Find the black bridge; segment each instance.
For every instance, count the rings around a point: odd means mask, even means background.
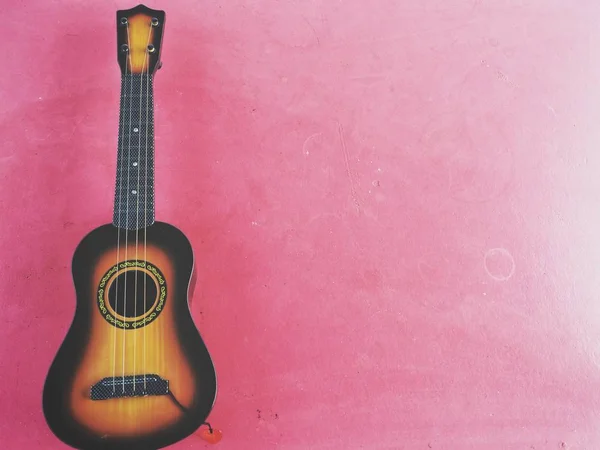
[[[169,395],[169,381],[162,378],[155,374],[143,374],[139,375],[133,375],[110,377],[104,378],[91,387],[90,394],[91,400],[105,400],[118,398],[152,396]]]

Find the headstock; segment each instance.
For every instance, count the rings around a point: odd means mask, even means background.
[[[165,21],[165,11],[151,10],[142,4],[128,10],[117,10],[117,48],[119,65],[123,74],[154,74],[156,70],[160,68],[160,53]]]

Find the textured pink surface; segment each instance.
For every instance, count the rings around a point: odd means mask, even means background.
[[[599,175],[600,56],[597,2],[531,1],[245,1],[187,1],[147,3],[168,12],[162,69],[156,77],[157,218],[180,226],[195,246],[199,275],[192,311],[214,358],[220,381],[219,397],[210,421],[225,433],[220,449],[600,449],[600,314]],[[69,267],[73,249],[86,232],[111,219],[120,79],[115,54],[114,12],[136,3],[99,1],[79,2],[32,0],[25,2],[4,1],[1,29],[3,69],[0,73],[0,209],[0,290],[2,305],[0,340],[0,435],[3,449],[64,449],[45,426],[41,410],[41,391],[46,371],[70,323],[75,305]],[[181,450],[210,447],[194,436],[172,447]]]

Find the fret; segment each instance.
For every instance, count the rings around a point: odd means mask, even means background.
[[[141,168],[149,172],[153,166],[151,166],[152,162],[150,157],[146,158],[142,155],[135,155],[130,157],[122,158],[118,158],[117,163],[117,170],[122,171],[120,170],[126,171],[128,170],[135,171]]]
[[[117,169],[123,168],[125,170],[129,167],[135,168],[136,167],[145,166],[147,167],[152,164],[152,155],[150,152],[146,155],[142,150],[142,153],[136,152],[131,152],[131,154],[122,154],[118,156],[117,161]]]
[[[122,106],[121,109],[122,112],[132,112],[143,113],[143,115],[147,115],[151,114],[150,109],[149,111],[149,106],[142,103],[142,105],[136,102],[135,102],[129,106]]]
[[[117,158],[115,200],[113,223],[117,227],[130,229],[141,228],[151,225],[154,221],[154,126],[152,77],[147,75],[129,75],[122,76],[120,113],[119,117],[119,134],[117,150]]]
[[[150,135],[152,133],[142,133],[140,138],[140,134],[136,133],[133,133],[129,134],[122,134],[121,139],[122,144],[121,145],[124,145],[128,150],[129,148],[129,141],[131,141],[135,144],[131,144],[133,145],[144,146],[145,148],[146,135]],[[123,144],[123,138],[125,143]]]
[[[152,121],[152,117],[147,116],[146,112],[142,110],[127,110],[122,112],[121,116],[122,115],[121,119],[126,121],[122,124],[126,127],[130,126],[135,127],[138,123],[142,125],[148,126]]]
[[[137,180],[139,177],[140,181],[144,180],[148,180],[152,181],[154,177],[153,176],[153,172],[149,170],[146,165],[139,166],[125,167],[126,168],[117,167],[117,175],[123,175],[123,179],[126,179],[127,175],[129,174]]]
[[[150,160],[152,156],[153,152],[149,150],[141,149],[129,149],[125,148],[118,155],[117,163],[121,162],[121,159],[125,163],[134,161],[141,162],[147,159]]]
[[[120,216],[132,217],[136,217],[138,210],[141,217],[152,217],[154,214],[154,210],[148,205],[141,202],[139,204],[136,202],[129,202],[128,204],[124,202],[119,204],[120,205],[113,210]]]
[[[132,195],[137,195],[132,193],[134,190],[139,195],[143,196],[153,188],[153,183],[149,183],[139,184],[131,182],[132,183],[124,183],[116,187],[116,196],[125,197]],[[141,200],[144,201],[144,199]]]
[[[117,148],[120,151],[128,153],[128,154],[135,150],[135,155],[139,149],[143,151],[153,149],[153,142],[150,141],[150,137],[148,138],[148,142],[146,145],[146,139],[147,138],[143,137],[141,144],[138,139],[132,139],[130,144],[126,139],[124,142],[120,142]]]
[[[140,170],[145,171],[150,174],[152,170],[153,174],[153,167],[151,164],[150,158],[138,157],[130,157],[128,158],[118,158],[117,165],[117,170],[120,172],[127,172],[127,170],[135,171]]]
[[[144,136],[145,132],[153,128],[153,120],[141,120],[137,118],[130,119],[121,119],[127,122],[122,124],[123,129],[118,131],[122,134],[126,134],[131,135],[136,137],[140,136]],[[134,131],[137,129],[139,131]]]
[[[125,182],[116,187],[116,196],[120,196],[122,197],[129,196],[134,189],[137,193],[144,195],[146,191],[152,189],[154,185],[152,182],[140,183],[135,182],[125,183]]]
[[[124,181],[116,187],[116,194],[121,196],[126,195],[133,190],[137,190],[138,192],[145,193],[145,189],[146,190],[153,187],[153,182],[149,180],[137,182],[137,180],[131,180],[128,182]]]
[[[138,183],[137,176],[131,176],[128,182],[126,173],[122,178],[121,182],[116,186],[116,194],[123,192],[128,192],[132,189],[137,189],[143,191],[148,188],[152,188],[154,184],[151,177],[145,180],[140,179]]]
[[[128,171],[135,174],[136,178],[139,171],[140,176],[144,176],[144,173],[151,175],[150,169],[148,167],[148,163],[144,162],[133,161],[132,163],[125,166],[121,164],[122,165],[117,165],[117,171],[120,173],[127,173]],[[133,164],[135,162],[138,164]]]
[[[125,138],[138,141],[140,139],[145,142],[146,136],[150,137],[150,135],[153,129],[153,123],[143,123],[138,122],[134,122],[126,124],[125,129],[120,130],[120,137],[121,139]]]
[[[153,211],[149,204],[141,201],[139,203],[136,201],[131,201],[127,202],[125,198],[120,199],[115,207],[114,211],[122,214],[131,213],[137,211],[137,210],[144,211],[147,213]]]
[[[138,173],[133,173],[129,174],[129,181],[127,180],[128,176],[125,170],[124,174],[122,171],[118,176],[119,178],[116,188],[117,192],[120,190],[120,186],[124,187],[127,186],[136,186],[145,187],[153,185],[154,177],[150,174],[148,174],[148,177],[143,177],[141,172],[138,181]]]
[[[116,196],[115,199],[118,205],[125,205],[127,204],[134,207],[138,204],[138,198],[139,200],[139,205],[146,205],[150,206],[151,203],[149,202],[147,193],[145,193],[143,189],[137,186],[129,188],[122,193]],[[136,194],[132,194],[135,190]]]
[[[139,158],[152,157],[154,153],[153,149],[149,148],[147,149],[143,147],[136,147],[132,146],[130,149],[127,145],[123,148],[119,148],[117,156],[126,160]]]
[[[136,162],[141,165],[142,163],[146,164],[151,161],[153,152],[149,151],[145,151],[144,149],[138,150],[131,150],[125,149],[118,155],[117,159],[117,163],[118,167],[122,161],[125,165],[125,169],[130,163]]]
[[[149,140],[147,144],[146,143],[144,138],[144,143],[142,144],[137,143],[133,143],[130,145],[129,143],[123,144],[119,144],[118,146],[118,150],[122,150],[137,149],[139,148],[144,149],[149,148],[147,149],[153,148],[154,143]]]
[[[122,83],[122,87],[124,86],[126,90],[126,92],[122,91],[120,99],[123,100],[134,101],[138,101],[142,100],[143,102],[147,99],[151,99],[153,97],[148,95],[148,89],[152,89],[152,82],[149,87],[147,84],[134,83],[133,85],[126,83],[125,86]]]
[[[139,217],[135,210],[131,211],[122,210],[124,211],[119,211],[119,215],[126,216],[131,220],[133,224],[139,224],[139,229],[144,228],[148,226],[148,220],[154,220],[154,214],[149,211],[140,211]],[[136,227],[131,227],[134,228]]]
[[[148,126],[153,122],[153,118],[145,113],[147,112],[143,110],[136,110],[126,109],[121,114],[121,119],[126,121],[122,123],[126,127],[130,126],[134,128],[136,123],[140,123],[143,125]]]
[[[115,208],[115,212],[116,211],[123,214],[130,213],[136,214],[137,212],[138,211],[147,215],[151,212],[148,208],[143,208],[141,204],[139,209],[135,208],[136,207],[131,208],[131,204],[129,209],[125,208],[125,207],[124,203],[122,208]]]
[[[139,119],[135,119],[131,120],[131,124],[129,119],[127,119],[123,130],[120,130],[122,137],[127,136],[138,137],[142,136],[142,138],[152,129],[153,125],[152,121],[140,121]],[[139,131],[134,131],[136,129]]]
[[[127,85],[127,91],[125,94],[121,93],[121,99],[128,98],[137,99],[144,98],[148,97],[146,92],[142,93],[136,92],[129,94],[129,89],[134,86]],[[142,87],[145,91],[147,88],[146,84],[142,86],[138,86],[137,90],[141,89]]]
[[[118,163],[116,168],[117,172],[117,176],[122,174],[126,177],[128,173],[134,174],[137,178],[139,172],[140,179],[146,176],[150,179],[153,178],[154,171],[153,170],[153,166],[150,166],[147,162],[132,160],[128,165],[126,162],[123,164]]]
[[[113,210],[121,215],[131,215],[135,216],[139,210],[140,216],[151,216],[154,214],[154,210],[147,205],[146,206],[142,203],[138,204],[129,202],[129,206],[127,203],[118,204],[120,205]]]
[[[127,208],[135,210],[136,208],[152,209],[152,205],[151,203],[140,198],[139,202],[135,195],[131,194],[131,196],[122,196],[117,199],[116,207],[115,210],[122,208]],[[137,197],[142,197],[142,195],[138,195]]]

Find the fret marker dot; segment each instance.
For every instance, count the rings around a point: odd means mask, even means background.
[[[139,130],[137,127],[132,130],[137,133]]]
[[[133,162],[133,166],[135,167],[139,164],[137,162]]]
[[[132,190],[132,192],[131,190],[132,194],[137,194],[137,190]]]

